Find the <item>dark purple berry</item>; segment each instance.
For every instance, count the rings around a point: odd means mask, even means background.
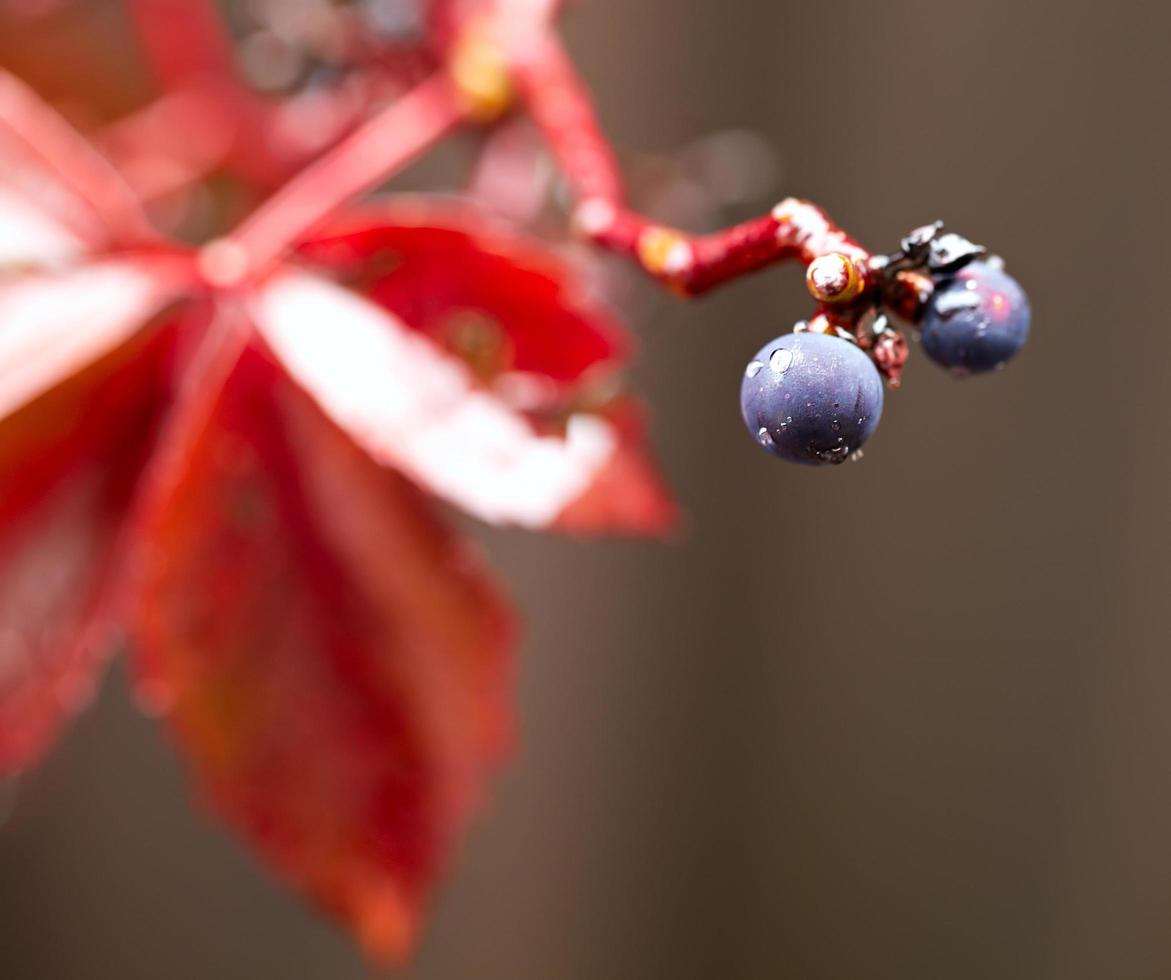
[[[979,260],[969,264],[953,275],[939,282],[928,304],[920,325],[922,347],[931,359],[958,374],[981,373],[1000,367],[1013,357],[1025,343],[1029,333],[1031,314],[1028,299],[1020,285],[996,264]]]
[[[741,410],[750,434],[772,454],[789,461],[812,465],[841,463],[863,445],[878,424],[884,404],[882,379],[869,357],[850,341],[825,334],[804,333],[783,335],[763,347],[746,369],[741,390]]]

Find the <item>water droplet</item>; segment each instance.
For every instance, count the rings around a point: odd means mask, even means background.
[[[836,433],[840,432],[842,428],[841,422],[836,419],[832,421],[831,426],[832,430]]]
[[[843,443],[832,448],[820,450],[816,452],[817,458],[825,462],[836,464],[843,462],[849,455],[851,451],[848,446]]]
[[[772,448],[774,445],[774,441],[767,428],[761,427],[758,432],[758,440],[761,445],[767,448]]]
[[[944,320],[949,319],[966,310],[976,309],[980,306],[980,296],[974,292],[953,290],[944,293],[935,300],[935,310]],[[975,285],[969,282],[968,286]]]
[[[793,421],[791,415],[779,424],[779,428],[781,431],[785,431]]]
[[[783,348],[778,348],[771,353],[769,363],[770,368],[777,373],[783,373],[789,368],[793,360],[793,353]]]
[[[747,365],[746,374],[746,378],[753,378],[763,369],[764,365],[759,361],[754,360]]]
[[[848,459],[851,462],[860,462],[864,457],[864,451],[860,448],[851,453]]]

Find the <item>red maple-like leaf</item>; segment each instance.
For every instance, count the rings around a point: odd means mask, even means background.
[[[136,682],[145,702],[167,719],[212,804],[284,878],[349,927],[374,957],[395,960],[411,946],[432,888],[508,739],[512,616],[474,549],[447,529],[432,497],[489,522],[580,532],[662,533],[676,513],[643,449],[637,413],[612,383],[631,346],[619,325],[575,288],[566,266],[469,211],[408,204],[362,211],[305,243],[299,258],[257,281],[226,289],[207,282],[198,257],[173,244],[149,244],[112,251],[59,174],[0,139],[0,352],[0,773],[23,770],[38,761],[69,716],[85,704],[116,629],[132,640]],[[0,101],[25,95],[0,84]]]
[[[472,550],[452,536],[417,489],[396,473],[374,463],[294,388],[266,354],[250,344],[243,352],[227,351],[185,413],[183,444],[171,446],[140,529],[146,542],[134,628],[151,694],[173,721],[200,781],[224,816],[244,832],[281,873],[351,925],[367,948],[382,956],[401,953],[415,932],[423,901],[500,751],[508,728],[507,666],[511,619]]]

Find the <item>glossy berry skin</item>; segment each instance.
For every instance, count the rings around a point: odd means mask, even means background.
[[[841,463],[866,442],[880,420],[883,404],[883,385],[880,375],[868,356],[850,341],[816,332],[782,335],[763,347],[748,365],[742,382],[741,405],[743,418],[751,436],[775,456],[795,463],[818,465]]]
[[[1020,350],[1029,335],[1031,313],[1028,299],[1018,282],[993,263],[979,261],[970,264],[937,285],[924,313],[920,326],[923,351],[934,361],[960,375],[988,372],[1002,366]]]

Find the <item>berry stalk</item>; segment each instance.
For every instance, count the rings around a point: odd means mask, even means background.
[[[616,157],[598,122],[597,114],[586,86],[557,36],[547,30],[513,66],[515,82],[530,114],[548,140],[558,163],[578,199],[573,218],[579,231],[599,246],[633,257],[645,271],[678,293],[693,296],[778,261],[797,259],[806,265],[825,254],[838,253],[854,264],[858,280],[854,295],[872,284],[871,255],[837,226],[816,205],[788,198],[769,214],[710,235],[695,236],[662,225],[630,209],[626,204],[624,184]]]
[[[780,261],[796,260],[808,266],[823,255],[836,254],[852,260],[857,281],[851,292],[856,295],[871,282],[870,254],[845,234],[816,205],[793,198],[784,200],[770,213],[709,235],[694,236],[659,224],[628,209],[615,207],[595,197],[583,201],[575,210],[575,222],[579,230],[598,245],[634,258],[645,271],[684,296],[697,296],[738,277]]]

